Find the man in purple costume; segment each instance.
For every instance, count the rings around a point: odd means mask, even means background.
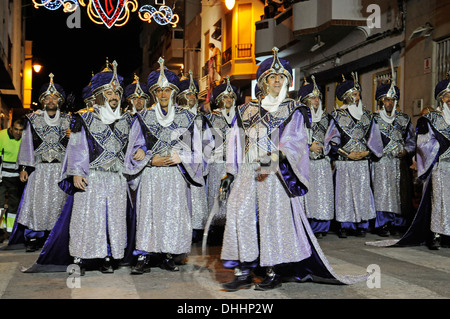
[[[448,106],[450,102],[450,82],[448,78],[437,83],[435,90],[435,97],[438,103],[438,109],[428,113],[419,118],[416,127],[416,158],[418,179],[423,182],[422,199],[410,226],[402,238],[371,242],[366,242],[366,245],[381,247],[403,247],[421,245],[426,245],[432,250],[437,250],[443,247],[450,247],[450,211],[449,206],[450,190],[448,182],[450,178],[450,110]]]
[[[134,81],[132,83],[125,87],[124,94],[127,104],[125,111],[133,115],[149,107],[150,100],[150,96],[146,93],[147,89],[145,84],[140,82],[139,77],[135,75]]]
[[[264,97],[259,103],[253,101],[237,107],[227,152],[227,175],[222,179],[221,188],[222,196],[228,193],[226,222],[221,257],[226,268],[234,268],[235,274],[233,281],[221,285],[225,290],[230,291],[251,287],[253,283],[252,271],[258,264],[266,269],[266,275],[263,281],[256,286],[256,290],[269,290],[279,287],[282,283],[281,273],[284,265],[292,265],[297,276],[302,280],[322,278],[336,283],[351,282],[335,275],[322,253],[305,214],[299,197],[304,195],[308,190],[309,180],[309,148],[305,122],[309,121],[305,106],[286,97],[287,91],[292,79],[292,70],[288,61],[278,58],[278,49],[274,47],[274,57],[263,61],[257,71],[258,84]]]
[[[122,173],[124,157],[131,120],[131,116],[128,112],[122,115],[120,105],[123,91],[122,86],[122,77],[117,74],[117,64],[114,60],[111,70],[108,61],[106,68],[94,76],[91,81],[92,92],[97,101],[90,111],[83,110],[76,113],[72,121],[72,131],[64,162],[60,185],[68,194],[73,195],[73,205],[71,214],[69,234],[69,254],[74,257],[74,263],[80,265],[83,274],[86,263],[93,260],[103,260],[100,269],[103,273],[110,273],[114,271],[115,261],[122,259],[127,243],[127,182]]]
[[[361,100],[361,88],[356,74],[352,73],[353,80],[345,80],[336,87],[336,97],[344,103],[342,107],[332,112],[333,120],[330,125],[325,143],[325,151],[330,153],[330,157],[334,158],[335,172],[335,219],[339,223],[338,234],[339,238],[347,238],[347,233],[352,232],[359,236],[365,236],[369,226],[369,221],[376,217],[373,193],[371,188],[370,161],[370,156],[381,157],[383,150],[381,135],[377,125],[374,121],[372,112],[364,109]]]
[[[406,114],[396,110],[397,104],[400,97],[400,91],[393,81],[380,85],[377,89],[375,98],[378,102],[380,110],[374,116],[375,120],[379,127],[382,135],[383,145],[383,157],[374,160],[372,167],[374,197],[377,214],[374,227],[377,234],[383,237],[387,237],[390,233],[394,234],[401,228],[406,226],[408,214],[413,210],[412,205],[412,197],[413,187],[412,174],[409,168],[412,164],[412,158],[415,153],[415,132],[410,117]]]
[[[300,102],[305,104],[310,110],[312,122],[311,125],[311,134],[309,158],[310,158],[310,186],[307,194],[303,197],[306,212],[312,228],[317,238],[320,238],[327,233],[331,225],[331,221],[334,217],[334,187],[332,170],[328,154],[324,153],[324,143],[329,124],[332,119],[331,115],[324,112],[322,105],[322,95],[320,87],[316,84],[314,76],[311,76],[312,83],[305,82],[298,92],[298,98]]]
[[[238,101],[238,88],[230,83],[230,79],[228,76],[224,79],[227,80],[213,89],[210,99],[210,103],[212,111],[205,115],[214,137],[214,148],[209,160],[207,181],[208,189],[208,205],[210,211],[214,209],[214,205],[217,201],[216,199],[219,195],[220,184],[222,178],[226,173],[226,163],[227,147]],[[212,242],[217,241],[222,241],[224,227],[226,219],[226,206],[224,201],[218,201],[218,211],[211,221],[211,231],[210,238]]]
[[[180,91],[177,95],[177,103],[179,107],[187,110],[195,115],[195,122],[202,136],[203,152],[203,176],[205,181],[208,171],[208,161],[209,155],[213,146],[212,143],[208,143],[208,141],[212,141],[211,131],[204,114],[200,111],[198,96],[199,88],[198,83],[193,77],[193,73],[190,69],[189,73],[189,77],[184,77],[180,80],[179,89]],[[202,237],[208,214],[207,188],[206,186],[198,187],[188,185],[188,195],[190,198],[189,206],[191,211],[193,234],[193,242],[198,242]]]
[[[164,60],[159,58],[160,69],[150,73],[147,82],[149,92],[157,103],[153,107],[137,114],[137,120],[133,123],[130,133],[130,137],[125,159],[124,173],[130,178],[139,179],[136,197],[136,237],[135,254],[137,258],[137,263],[132,269],[131,274],[142,274],[150,271],[150,265],[153,259],[158,263],[161,268],[170,271],[178,271],[179,267],[175,263],[176,256],[190,253],[192,238],[192,224],[187,193],[188,184],[195,187],[204,186],[201,132],[195,122],[195,115],[187,110],[183,110],[176,105],[175,98],[178,91],[179,79],[176,74],[166,69],[164,65]]]
[[[69,136],[70,116],[60,111],[61,106],[65,100],[66,96],[62,87],[53,81],[54,74],[50,74],[50,82],[42,87],[39,100],[44,109],[35,112],[26,116],[27,120],[18,156],[18,163],[20,167],[20,180],[27,183],[14,229],[10,243],[19,242],[17,236],[25,226],[24,232],[26,251],[32,252],[41,247],[55,224],[60,214],[67,197],[65,193],[58,188],[58,181]]]

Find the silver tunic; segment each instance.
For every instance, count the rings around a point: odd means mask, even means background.
[[[136,197],[136,206],[139,208],[136,213],[137,222],[136,235],[136,249],[148,252],[159,252],[177,254],[189,253],[192,241],[192,226],[191,219],[188,207],[188,201],[186,183],[182,174],[177,166],[171,167],[147,167],[143,170],[139,188]]]
[[[373,194],[371,188],[370,181],[369,164],[367,160],[361,160],[359,161],[336,161],[336,177],[335,200],[336,221],[341,222],[362,222],[376,217]]]
[[[450,146],[445,152],[440,155],[436,164],[433,168],[432,175],[432,194],[431,199],[432,203],[431,222],[431,231],[441,234],[450,235],[450,189],[449,185],[450,175]],[[427,116],[431,125],[444,136],[447,140],[450,140],[450,125],[447,124],[441,114],[437,112],[432,112],[424,116]]]
[[[57,185],[61,171],[61,163],[64,156],[65,147],[61,142],[65,136],[70,124],[70,118],[67,114],[61,113],[60,118],[60,124],[55,126],[50,126],[46,123],[42,112],[36,112],[27,115],[33,130],[41,140],[40,145],[36,148],[29,146],[27,147],[34,150],[34,154],[24,154],[20,156],[19,165],[33,166],[35,170],[30,174],[23,197],[18,219],[18,223],[36,231],[51,230],[59,217],[62,208],[68,196]],[[25,135],[31,133],[31,130],[24,131],[23,141],[28,140]]]
[[[33,230],[38,231],[51,230],[55,224],[59,216],[67,198],[67,194],[60,189],[57,183],[61,170],[62,163],[37,163],[34,171],[30,174],[23,197],[20,211],[17,222]]]
[[[378,161],[372,162],[372,174],[374,199],[376,211],[391,212],[397,214],[402,214],[401,199],[401,160],[396,157],[405,147],[404,133],[409,123],[409,117],[405,114],[397,112],[397,116],[392,123],[388,123],[382,119],[378,114],[374,116],[375,120],[379,126],[381,134],[385,136],[390,141],[383,147],[383,157]]]
[[[311,256],[311,247],[308,243],[307,237],[299,215],[294,212],[291,207],[291,201],[277,175],[271,174],[262,182],[256,181],[256,169],[259,164],[243,164],[231,189],[227,204],[227,222],[224,234],[224,243],[221,254],[221,260],[238,260],[242,262],[250,262],[260,258],[260,266],[272,266],[278,264],[299,261]],[[260,238],[261,242],[258,245],[258,232],[257,227],[259,227]],[[258,213],[254,212],[257,206]]]
[[[107,243],[109,242],[112,257],[116,259],[123,258],[126,246],[127,230],[126,224],[127,186],[126,180],[122,175],[115,172],[107,172],[94,169],[89,169],[88,183],[88,191],[75,193],[70,226],[70,233],[69,250],[71,255],[86,259],[103,258],[108,255]]]
[[[304,201],[306,217],[320,220],[330,220],[334,218],[334,190],[333,175],[329,158],[324,156],[323,151],[318,154],[310,151],[309,157],[310,157],[310,181],[307,194],[300,199]],[[321,120],[312,124],[312,141],[317,142],[324,146],[325,137],[329,124],[329,118],[327,114],[323,114]]]

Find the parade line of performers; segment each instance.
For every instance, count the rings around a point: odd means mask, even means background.
[[[183,78],[165,68],[163,59],[159,59],[160,68],[150,73],[146,83],[136,80],[124,88],[115,61],[93,76],[90,83],[82,92],[87,107],[70,116],[59,111],[66,97],[63,89],[52,79],[42,88],[39,100],[43,109],[28,115],[19,153],[20,178],[26,185],[7,249],[26,245],[27,252],[43,248],[35,264],[21,270],[26,273],[64,271],[72,264],[78,265],[82,276],[89,269],[111,274],[119,266],[129,266],[131,274],[145,274],[154,266],[171,271],[178,271],[190,253],[192,242],[206,239],[209,232],[218,234],[224,268],[234,269],[234,279],[220,286],[229,292],[253,286],[257,268],[265,270],[265,278],[254,288],[261,291],[276,288],[286,281],[308,281],[348,284],[366,280],[368,274],[351,276],[335,274],[317,241],[334,225],[340,239],[350,235],[363,236],[371,229],[384,238],[403,228],[401,239],[376,240],[365,244],[377,246],[406,246],[427,244],[431,250],[447,246],[450,233],[450,116],[450,82],[447,78],[436,85],[435,94],[439,107],[422,116],[414,129],[409,116],[396,110],[401,93],[393,80],[378,87],[376,93],[379,111],[375,114],[363,107],[357,75],[343,81],[336,87],[336,96],[344,105],[329,114],[324,112],[321,89],[312,77],[301,86],[297,100],[288,98],[288,89],[292,81],[292,69],[287,61],[278,57],[278,48],[273,48],[273,56],[263,61],[257,69],[256,99],[244,104],[238,104],[239,90],[228,80],[215,87],[210,98],[212,112],[201,112],[198,103],[198,85],[191,74]],[[410,167],[415,161],[417,168],[417,178],[423,187],[419,206],[412,206],[413,178]]]

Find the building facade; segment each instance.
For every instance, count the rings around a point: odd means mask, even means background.
[[[24,107],[29,107],[31,102],[31,85],[32,67],[31,42],[25,41],[25,25],[22,13],[22,0],[9,0],[0,2],[0,110],[0,123],[1,129],[9,127],[13,118],[17,113],[21,114]]]

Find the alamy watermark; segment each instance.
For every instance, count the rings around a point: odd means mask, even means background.
[[[369,274],[369,275],[366,282],[367,287],[371,289],[376,288],[381,288],[381,275],[380,266],[376,264],[370,264],[366,269]]]
[[[370,29],[375,28],[381,28],[381,10],[379,5],[375,4],[371,4],[367,6],[366,11],[367,13],[371,13],[368,17],[366,21],[367,21],[367,25]]]
[[[67,267],[66,271],[69,275],[66,280],[66,283],[67,287],[71,289],[76,288],[81,288],[81,273],[80,266],[76,264],[71,264]]]

